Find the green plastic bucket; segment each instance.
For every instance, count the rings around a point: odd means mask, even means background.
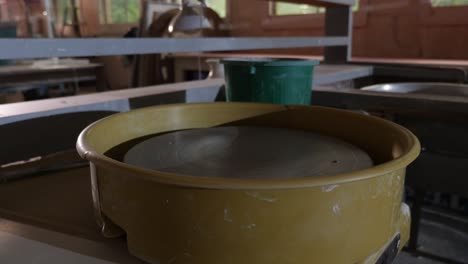
[[[220,62],[224,64],[227,93],[227,100],[234,102],[257,102],[283,104],[310,105],[313,79],[313,73],[314,67],[320,62],[313,60],[295,60],[291,59],[287,60],[279,59],[257,58],[239,58],[234,59],[224,59]]]

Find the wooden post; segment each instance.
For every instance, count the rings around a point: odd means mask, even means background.
[[[330,6],[326,8],[325,21],[325,36],[348,36],[348,42],[347,46],[340,46],[326,47],[324,53],[324,62],[331,64],[336,64],[345,63],[350,60],[351,56],[352,42],[352,24],[353,15],[352,6]]]

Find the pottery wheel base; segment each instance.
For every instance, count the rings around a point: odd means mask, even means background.
[[[244,178],[287,178],[332,175],[368,168],[372,166],[373,162],[367,153],[355,146],[338,139],[306,131],[282,128],[262,127],[217,127],[213,128],[196,129],[179,131],[153,137],[134,146],[125,155],[124,162],[143,168],[160,171],[193,176]]]

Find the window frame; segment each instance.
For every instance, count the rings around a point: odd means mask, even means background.
[[[270,1],[267,6],[268,6],[268,14],[267,18],[262,21],[262,28],[267,31],[291,29],[321,29],[325,27],[325,13],[309,14],[287,15],[272,15],[272,5],[276,1]],[[364,27],[367,23],[368,10],[364,7],[367,6],[370,0],[360,0],[360,10],[353,12],[353,27]]]

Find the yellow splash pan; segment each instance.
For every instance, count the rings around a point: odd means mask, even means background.
[[[306,106],[290,106],[244,103],[211,103],[207,104],[183,104],[152,107],[110,116],[91,125],[83,131],[78,140],[77,148],[81,156],[90,161],[96,219],[106,237],[114,237],[126,233],[129,251],[135,256],[151,263],[172,264],[182,263],[209,264],[221,263],[244,264],[369,263],[375,263],[399,251],[408,240],[410,219],[409,209],[402,201],[406,167],[419,155],[420,147],[417,138],[405,128],[382,119],[337,109]],[[328,176],[265,180],[186,176],[147,170],[120,162],[104,155],[108,150],[125,142],[151,134],[194,128],[204,128],[229,124],[282,127],[312,131],[344,140],[365,150],[377,164],[369,169]]]

